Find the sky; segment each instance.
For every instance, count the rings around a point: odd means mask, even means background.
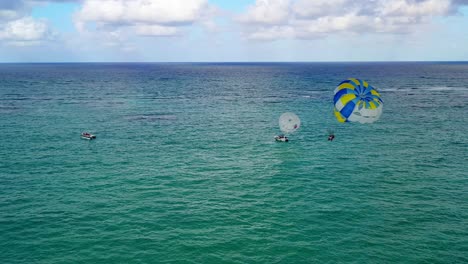
[[[0,62],[261,62],[377,61],[468,61],[468,0],[0,0]]]

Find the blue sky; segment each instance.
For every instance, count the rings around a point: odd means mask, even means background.
[[[453,61],[468,60],[468,0],[239,0],[11,0],[1,0],[0,5],[0,62],[34,62],[139,61],[151,62],[184,61],[414,61]]]

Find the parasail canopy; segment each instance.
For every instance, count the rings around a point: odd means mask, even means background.
[[[295,114],[291,112],[286,112],[281,115],[279,119],[279,126],[282,132],[286,134],[292,133],[299,129],[301,122],[298,116]]]
[[[334,92],[334,110],[335,116],[339,122],[349,122],[372,123],[378,120],[382,114],[383,106],[383,102],[378,92],[364,80],[350,78],[340,83]]]

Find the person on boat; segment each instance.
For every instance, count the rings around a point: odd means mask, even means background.
[[[278,141],[288,141],[288,138],[284,135],[283,134],[275,136],[275,139]]]

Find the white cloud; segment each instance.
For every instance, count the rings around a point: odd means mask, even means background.
[[[97,21],[109,23],[132,23],[137,22],[155,24],[168,24],[191,23],[199,18],[201,12],[207,0],[193,0],[189,1],[175,0],[170,1],[158,0],[135,0],[131,1],[117,0],[89,0],[83,3],[83,7],[79,15],[83,21]]]
[[[293,2],[292,7],[292,11],[300,18],[315,18],[320,17],[324,15],[339,15],[350,11],[350,0],[315,0],[313,1],[301,0]]]
[[[412,17],[437,16],[441,16],[446,15],[450,11],[451,1],[449,0],[429,0],[417,2],[413,1],[401,0],[395,0],[391,1],[382,2],[382,3],[377,10],[381,16]]]
[[[26,17],[16,20],[10,21],[0,26],[0,40],[1,40],[11,45],[22,46],[26,46],[39,44],[45,41],[52,39],[54,34],[51,31],[46,21],[34,19],[30,17]]]
[[[4,9],[0,9],[0,21],[6,21],[13,20],[17,18],[18,18],[19,14],[17,11],[13,10]]]
[[[430,22],[433,17],[450,15],[463,1],[455,2],[451,0],[365,0],[359,1],[347,0],[256,0],[255,4],[251,5],[238,19],[244,26],[244,35],[251,39],[268,40],[288,38],[315,38],[341,32],[362,34],[367,33],[406,33],[415,31],[419,26]]]
[[[55,38],[57,34],[51,28],[47,20],[45,19],[36,19],[31,17],[30,15],[34,7],[45,4],[47,2],[78,2],[81,0],[0,0],[0,38],[1,44],[4,44],[18,46],[29,46],[42,44]]]
[[[85,0],[81,9],[75,16],[75,24],[80,31],[86,30],[89,24],[94,23],[98,28],[121,27],[133,27],[136,34],[147,36],[149,35],[160,36],[174,35],[179,33],[178,28],[189,25],[204,19],[205,12],[209,9],[207,0],[134,0],[130,1],[120,0]]]
[[[290,26],[276,26],[266,27],[268,26],[264,27],[257,28],[257,30],[247,33],[247,38],[258,40],[272,40],[280,38],[289,38],[293,37],[297,34],[296,33],[294,28]]]
[[[288,21],[289,14],[289,10],[290,0],[257,0],[255,4],[249,7],[246,13],[239,18],[239,20],[245,23],[272,25],[282,24]]]
[[[156,25],[146,25],[142,24],[144,25],[138,25],[134,27],[135,31],[138,35],[145,36],[173,36],[179,34],[179,29],[176,27],[172,27]]]

